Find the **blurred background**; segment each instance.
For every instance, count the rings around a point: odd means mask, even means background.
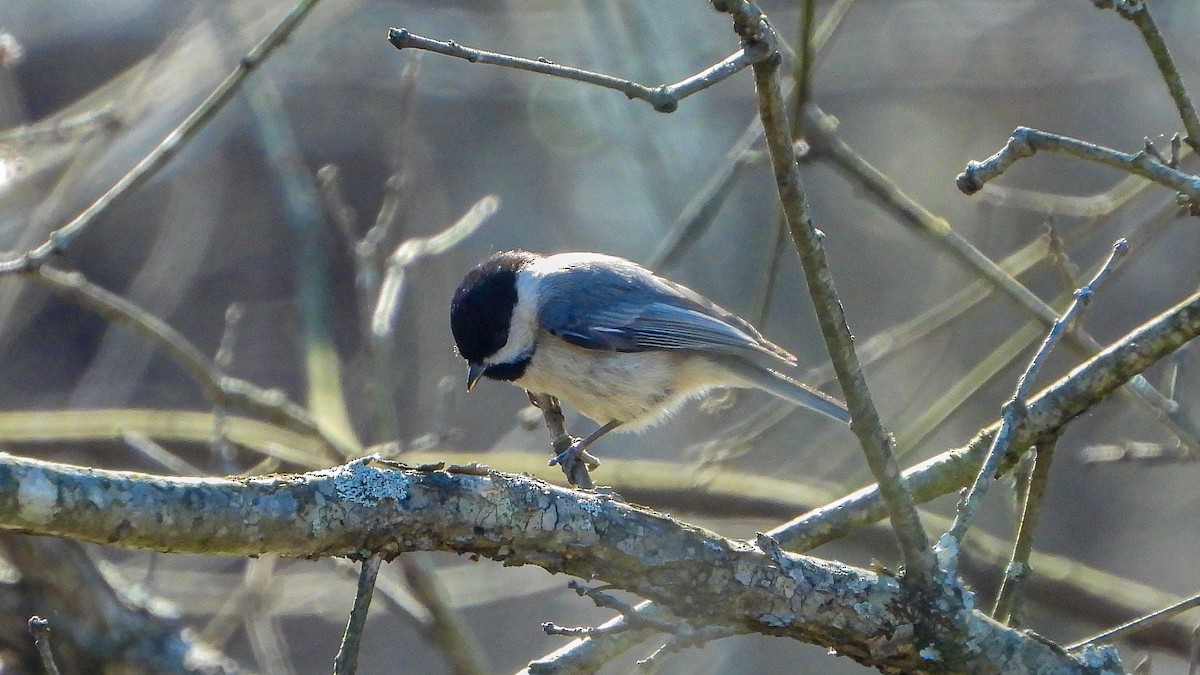
[[[703,2],[362,2],[326,0],[162,170],[95,222],[54,261],[161,318],[229,373],[308,407],[342,452],[291,449],[279,429],[253,434],[236,425],[250,415],[215,404],[185,369],[138,331],[109,321],[28,277],[0,279],[0,440],[8,452],[106,468],[223,474],[326,467],[375,444],[404,461],[479,461],[506,471],[544,471],[548,436],[518,389],[486,381],[468,398],[447,323],[448,301],[466,269],[495,249],[597,250],[641,261],[757,323],[769,338],[799,355],[813,382],[836,394],[795,253],[780,227],[775,187],[754,132],[753,78],[746,72],[686,100],[670,115],[610,90],[393,47],[385,40],[390,26],[483,49],[574,65],[652,85],[682,80],[738,49],[727,18]],[[1105,345],[1196,291],[1200,232],[1169,191],[1078,160],[1042,155],[1023,161],[980,195],[965,197],[953,182],[968,160],[989,157],[1020,124],[1135,152],[1147,137],[1163,150],[1182,125],[1148,50],[1132,24],[1086,0],[820,2],[815,101],[847,147],[836,159],[819,145],[803,160],[805,186],[878,405],[907,466],[964,443],[995,418],[1045,330],[1030,309],[987,287],[979,274],[911,223],[923,208],[1059,310],[1123,235],[1134,249],[1084,315],[1083,327]],[[166,136],[292,8],[292,3],[3,0],[0,9],[0,250],[28,251],[97,198]],[[1113,396],[1073,423],[1059,443],[1035,547],[1065,563],[1039,572],[1063,580],[1027,601],[1024,625],[1065,644],[1197,591],[1197,439],[1179,435],[1129,396]],[[735,537],[750,536],[871,481],[852,434],[814,415],[777,407],[763,394],[712,394],[647,434],[610,436],[593,448],[605,462],[595,477],[630,498]],[[355,569],[329,561],[204,558],[86,547],[78,564],[95,564],[126,606],[185,627],[250,672],[328,673],[352,602]],[[511,672],[567,642],[542,634],[541,622],[591,626],[612,617],[566,589],[567,578],[442,555],[414,555],[385,566],[364,641],[361,673]],[[39,559],[28,539],[6,535],[4,672],[37,672],[22,625],[32,612],[51,618],[69,673],[97,667],[88,649],[71,647],[72,623],[88,610],[53,599],[62,576],[30,585]],[[661,672],[862,672],[857,664],[790,640],[738,636],[660,659]],[[373,338],[369,326],[390,252],[406,240],[443,231],[484,198],[500,207],[456,247],[406,264],[390,333]],[[1187,672],[1190,625],[1185,618],[1121,648],[1127,667],[1152,654],[1155,673]],[[1151,7],[1189,86],[1200,58],[1188,39],[1200,25],[1200,5],[1162,2]],[[879,527],[814,552],[858,565],[899,563],[889,532]],[[1151,382],[1192,412],[1198,382],[1187,353],[1146,373]],[[1015,526],[1012,490],[992,492],[979,537],[1006,547]],[[785,40],[797,44],[800,2],[762,4]],[[969,579],[988,605],[1003,564],[979,553]],[[1087,353],[1063,344],[1043,372],[1043,386],[1081,362]],[[902,214],[855,162],[868,162],[912,202]],[[606,672],[625,672],[659,645],[652,640],[610,664]],[[1088,583],[1120,600],[1115,608],[1079,598]],[[932,515],[953,513],[954,496],[926,505]],[[568,411],[568,428],[581,436],[593,425]],[[431,628],[456,626],[450,643]]]

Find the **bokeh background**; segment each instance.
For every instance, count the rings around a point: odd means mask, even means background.
[[[317,416],[401,457],[461,453],[504,470],[532,470],[545,459],[546,435],[518,389],[486,382],[467,398],[446,320],[449,298],[466,268],[497,248],[604,251],[644,262],[753,320],[818,374],[827,361],[795,255],[781,233],[773,180],[761,155],[739,157],[728,189],[682,242],[674,235],[755,117],[752,77],[744,72],[662,114],[609,90],[389,46],[388,26],[475,47],[589,68],[651,85],[676,81],[726,57],[738,47],[727,18],[703,2],[364,2],[325,0],[222,110],[155,177],[90,227],[54,264],[76,270],[168,322],[210,356],[230,334],[228,373],[312,404]],[[1196,290],[1200,232],[1166,189],[1127,182],[1117,171],[1045,154],[1022,162],[982,195],[963,196],[953,182],[967,161],[995,153],[1015,126],[1026,125],[1136,152],[1148,136],[1164,149],[1181,124],[1147,49],[1133,26],[1087,0],[818,2],[818,21],[847,9],[818,53],[814,100],[838,122],[838,135],[904,192],[995,261],[1042,239],[1051,225],[1080,278],[1096,267],[1119,236],[1131,236],[1135,249],[1084,315],[1085,327],[1105,345]],[[0,5],[0,250],[26,251],[87,206],[162,139],[292,7],[291,3],[5,0]],[[1128,399],[1114,396],[1074,423],[1060,442],[1036,547],[1177,597],[1193,593],[1198,583],[1197,468],[1154,417]],[[733,536],[750,536],[779,522],[757,506],[760,494],[684,503],[721,475],[739,473],[794,480],[802,494],[845,493],[871,480],[851,434],[808,413],[779,413],[763,395],[710,396],[648,434],[609,436],[594,449],[614,467],[638,472],[638,460],[674,460],[677,474],[636,490],[636,499]],[[354,571],[326,561],[210,559],[86,547],[120,586],[153,598],[250,671],[328,673],[352,599]],[[0,408],[14,426],[35,424],[43,411],[103,411],[120,428],[122,410],[209,411],[213,407],[186,372],[140,337],[19,278],[0,280]],[[540,623],[593,624],[609,618],[544,571],[428,554],[416,565],[388,564],[367,631],[361,672],[449,673],[456,662],[429,632],[430,614],[406,586],[414,573],[436,579],[489,672],[513,671],[566,641],[542,635]],[[867,373],[885,422],[898,433],[906,466],[958,445],[994,419],[1041,334],[1024,328],[1033,315],[994,293],[910,344],[877,348]],[[828,160],[814,153],[802,171],[851,327],[862,345],[927,312],[980,278]],[[460,245],[407,266],[394,332],[383,341],[369,337],[371,270],[401,241],[442,231],[487,194],[500,198],[500,209]],[[861,672],[856,664],[787,640],[740,636],[664,659],[662,672]],[[169,471],[120,436],[71,441],[47,421],[38,443],[3,435],[10,452],[109,468]],[[1066,644],[1111,624],[1063,593],[1029,602],[1026,625]],[[165,449],[205,473],[307,468],[300,462],[267,463],[259,451],[160,438]],[[1189,39],[1200,25],[1200,5],[1161,1],[1151,6],[1189,86],[1200,58]],[[895,549],[881,528],[816,551],[857,564],[897,564]],[[1152,653],[1156,672],[1186,672],[1186,645],[1167,639],[1122,645],[1127,666]],[[1070,285],[1048,257],[1019,278],[1057,309]],[[1012,537],[1013,499],[996,489],[982,528],[998,538]],[[763,3],[780,34],[795,45],[800,3]],[[1185,353],[1174,392],[1186,411],[1193,409],[1198,383]],[[1097,446],[1139,442],[1144,458],[1096,463]],[[1085,358],[1064,345],[1043,375],[1046,384]],[[987,598],[997,571],[985,561],[971,580]],[[386,227],[368,234],[389,194],[398,208]],[[622,673],[656,647],[650,642],[608,668]],[[1173,371],[1161,363],[1148,374],[1160,386]],[[953,497],[928,505],[932,512],[951,513]],[[592,423],[568,415],[569,428],[586,433]],[[1004,344],[1011,354],[978,371]],[[17,631],[6,649],[28,650]]]

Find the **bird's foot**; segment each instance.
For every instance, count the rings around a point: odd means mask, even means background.
[[[573,439],[572,443],[564,450],[549,461],[548,466],[562,465],[567,468],[571,462],[581,461],[591,470],[597,468],[600,464],[599,460],[593,455],[587,451],[587,446],[586,439]]]

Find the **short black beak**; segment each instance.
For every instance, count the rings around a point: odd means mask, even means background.
[[[485,373],[487,366],[484,364],[473,362],[469,362],[468,367],[466,388],[469,393],[472,390]]]

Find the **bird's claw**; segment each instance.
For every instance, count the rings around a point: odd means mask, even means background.
[[[549,461],[548,466],[562,465],[567,466],[576,461],[582,461],[587,466],[589,470],[597,468],[600,464],[599,460],[593,455],[587,452],[586,446],[582,443],[582,439],[575,439],[568,447]]]

